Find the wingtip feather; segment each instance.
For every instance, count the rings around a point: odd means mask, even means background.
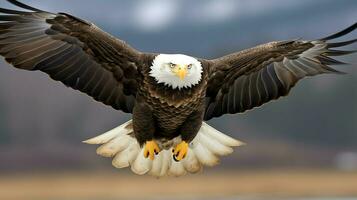
[[[22,8],[25,9],[37,12],[45,12],[45,11],[35,8],[23,3],[16,0],[7,0],[8,2],[12,4]]]
[[[341,37],[350,33],[356,29],[357,27],[357,22],[355,23],[354,24],[339,32],[331,35],[324,38],[320,39],[322,41],[326,41],[335,39]]]

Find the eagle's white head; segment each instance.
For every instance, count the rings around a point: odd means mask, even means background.
[[[201,81],[203,69],[201,63],[196,59],[192,57],[184,55],[178,54],[160,54],[154,59],[151,67],[150,76],[154,78],[158,83],[162,83],[174,89],[190,88],[195,85],[196,85]]]

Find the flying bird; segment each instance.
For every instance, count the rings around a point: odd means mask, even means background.
[[[118,168],[130,167],[137,175],[149,174],[155,176],[179,176],[200,171],[204,165],[212,166],[218,163],[219,157],[232,153],[234,147],[242,145],[243,143],[224,134],[204,122],[226,114],[242,113],[284,96],[303,78],[323,74],[341,74],[330,66],[345,64],[331,57],[345,55],[355,52],[335,49],[354,43],[357,39],[341,42],[330,42],[357,29],[357,23],[340,32],[318,40],[293,40],[272,42],[211,60],[176,54],[145,53],[134,49],[124,42],[103,31],[94,24],[66,13],[52,13],[35,8],[15,0],[7,0],[23,11],[0,8],[0,53],[6,61],[16,68],[47,73],[51,78],[69,87],[87,94],[96,100],[123,112],[132,114],[132,120],[108,132],[83,142],[101,145],[97,150],[98,154],[107,157],[113,157],[112,164]]]

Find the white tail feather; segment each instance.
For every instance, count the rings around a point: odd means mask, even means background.
[[[162,156],[162,167],[160,173],[159,175],[158,173],[158,177],[161,177],[167,175],[168,170],[170,166],[171,162],[175,162],[171,160],[173,159],[172,158],[171,153],[169,151],[165,150],[164,150],[158,154],[160,155],[158,156]]]
[[[200,131],[206,135],[208,135],[215,139],[221,143],[227,146],[236,147],[244,145],[246,143],[244,143],[229,136],[224,134],[221,132],[217,130],[205,123],[203,123],[203,124]]]
[[[159,155],[155,157],[154,161],[152,163],[151,170],[149,172],[150,175],[155,176],[160,176],[162,167],[163,167],[163,156],[161,152]]]
[[[113,139],[113,138],[118,137],[121,135],[124,135],[129,133],[133,131],[129,129],[126,129],[126,127],[132,123],[132,120],[131,120],[127,122],[114,129],[111,130],[103,134],[88,140],[84,141],[83,142],[83,143],[92,144],[103,144],[108,142]]]
[[[192,149],[200,163],[204,164],[202,165],[212,166],[216,165],[219,163],[219,159],[210,151],[202,144],[201,143],[197,143]]]
[[[184,167],[182,163],[183,162],[171,162],[171,164],[169,168],[168,175],[171,176],[176,176],[176,177],[185,175],[187,172]]]
[[[114,167],[121,168],[129,167],[132,162],[137,156],[140,151],[140,149],[139,145],[136,140],[130,140],[131,143],[129,143],[128,147],[124,150],[118,153],[114,158],[112,163]]]
[[[152,167],[152,160],[148,159],[143,156],[144,152],[144,149],[142,149],[139,154],[137,154],[136,158],[132,164],[131,165],[131,170],[135,173],[139,175],[143,175],[150,171]]]
[[[118,153],[124,150],[129,146],[130,139],[131,138],[127,137],[120,136],[113,139],[107,143],[99,147],[96,152],[98,153],[96,154],[106,157],[112,157]]]
[[[163,150],[157,155],[153,161],[143,157],[143,150],[139,145],[137,141],[130,133],[133,133],[131,120],[114,129],[94,138],[84,141],[84,143],[91,144],[102,144],[97,150],[97,154],[106,157],[114,157],[112,163],[114,167],[119,168],[131,167],[131,170],[135,173],[141,175],[147,174],[158,177],[167,176],[181,176],[190,173],[196,173],[202,170],[203,165],[213,166],[219,163],[219,156],[227,155],[233,152],[232,147],[244,145],[245,144],[228,136],[213,128],[204,122],[202,126],[194,140],[190,143],[188,152],[186,158],[179,162],[174,161],[172,155],[172,148],[167,150]]]
[[[185,168],[189,173],[197,173],[201,171],[202,169],[202,165],[197,158],[194,152],[192,151],[188,151],[186,158],[183,160],[182,161]]]
[[[204,146],[211,152],[216,155],[223,156],[223,155],[227,155],[233,152],[233,150],[230,146],[226,146],[208,135],[202,134],[200,134],[199,139],[200,143]]]

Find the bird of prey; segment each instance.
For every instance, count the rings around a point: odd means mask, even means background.
[[[318,40],[293,40],[272,42],[212,60],[204,59],[178,54],[173,55],[152,53],[145,53],[138,51],[89,22],[66,13],[51,13],[24,4],[15,0],[7,1],[27,11],[0,8],[0,53],[6,61],[16,68],[47,73],[53,79],[61,82],[67,86],[87,94],[96,100],[123,112],[132,114],[132,120],[102,135],[85,141],[85,143],[102,145],[96,150],[98,154],[107,157],[114,157],[112,163],[117,168],[131,167],[132,171],[139,175],[148,174],[159,177],[168,175],[177,176],[200,171],[204,165],[212,166],[218,163],[218,157],[232,153],[232,147],[244,144],[210,127],[205,121],[227,114],[241,113],[287,95],[297,82],[303,78],[321,74],[342,73],[330,67],[343,63],[331,57],[349,54],[355,52],[335,49],[354,43],[357,39],[343,42],[330,42],[332,40],[348,34],[357,28],[357,23],[340,32]]]

